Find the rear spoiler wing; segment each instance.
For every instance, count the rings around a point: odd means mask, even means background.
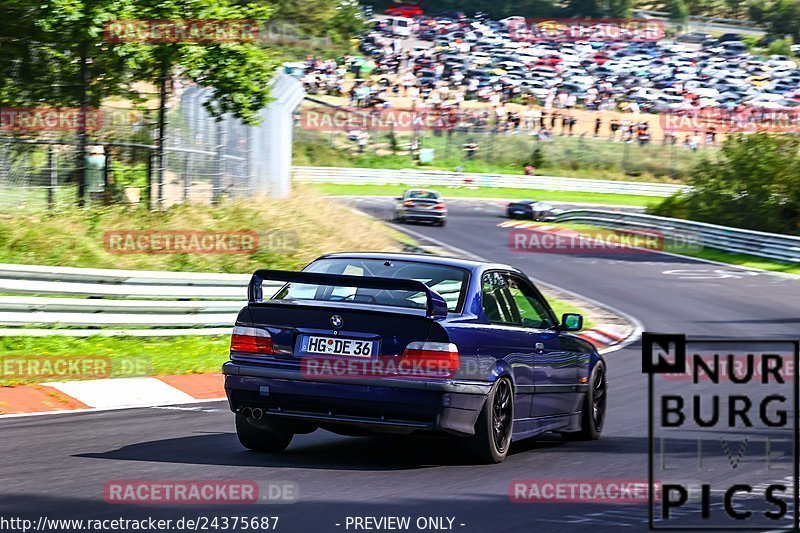
[[[420,281],[415,280],[377,277],[330,274],[296,271],[270,270],[257,270],[252,276],[248,286],[248,303],[263,303],[262,283],[267,280],[288,283],[295,283],[347,287],[368,288],[382,290],[396,290],[420,292],[426,294],[426,318],[445,318],[448,313],[447,303],[441,295]]]

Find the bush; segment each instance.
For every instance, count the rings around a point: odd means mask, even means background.
[[[683,196],[669,198],[649,211],[653,214],[677,217],[747,229],[789,234],[800,234],[800,139],[790,135],[777,135],[761,133],[749,135],[731,135],[726,141],[715,164],[703,160],[696,165],[687,183],[693,187],[691,192]]]
[[[793,46],[793,41],[790,36],[782,39],[776,39],[769,43],[768,50],[769,54],[783,55],[792,57],[794,54],[791,49],[792,44]]]

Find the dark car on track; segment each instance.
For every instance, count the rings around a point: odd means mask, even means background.
[[[546,221],[553,220],[557,214],[563,210],[556,208],[549,204],[543,202],[532,200],[520,200],[522,201],[512,202],[507,205],[506,214],[509,218],[524,219],[528,219],[536,221]]]
[[[393,253],[358,253],[323,255],[300,272],[260,270],[253,275],[248,288],[248,303],[238,315],[231,340],[230,361],[224,364],[225,387],[240,442],[253,451],[278,453],[287,447],[295,434],[311,433],[319,428],[346,435],[435,433],[452,436],[477,462],[494,463],[504,460],[511,441],[555,431],[570,439],[592,440],[600,437],[605,416],[607,383],[605,363],[592,344],[568,333],[582,328],[582,316],[564,313],[560,320],[525,273],[505,265],[436,256]],[[270,297],[265,283],[276,282],[283,285]]]
[[[402,196],[394,198],[396,202],[393,219],[397,222],[406,222],[410,221],[431,222],[442,227],[446,224],[447,210],[446,204],[438,192],[434,190],[426,189],[411,189],[406,191]]]

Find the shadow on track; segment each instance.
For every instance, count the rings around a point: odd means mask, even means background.
[[[346,437],[310,442],[299,436],[282,454],[260,454],[244,450],[233,433],[204,433],[180,438],[150,441],[130,445],[106,452],[77,454],[75,457],[118,460],[215,465],[222,466],[250,466],[365,471],[409,470],[440,466],[474,466],[471,460],[461,449],[459,439],[422,435],[402,436]],[[547,435],[534,439],[527,439],[513,444],[507,462],[517,455],[537,450],[573,445],[556,435]]]

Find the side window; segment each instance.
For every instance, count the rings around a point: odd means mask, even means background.
[[[484,275],[482,281],[482,302],[485,314],[488,320],[492,324],[507,325],[522,325],[519,313],[510,291],[509,282],[508,278],[503,274],[499,272],[491,272]]]
[[[509,292],[519,315],[520,326],[541,329],[546,329],[554,325],[545,304],[530,286],[530,285],[514,275],[507,276]]]

